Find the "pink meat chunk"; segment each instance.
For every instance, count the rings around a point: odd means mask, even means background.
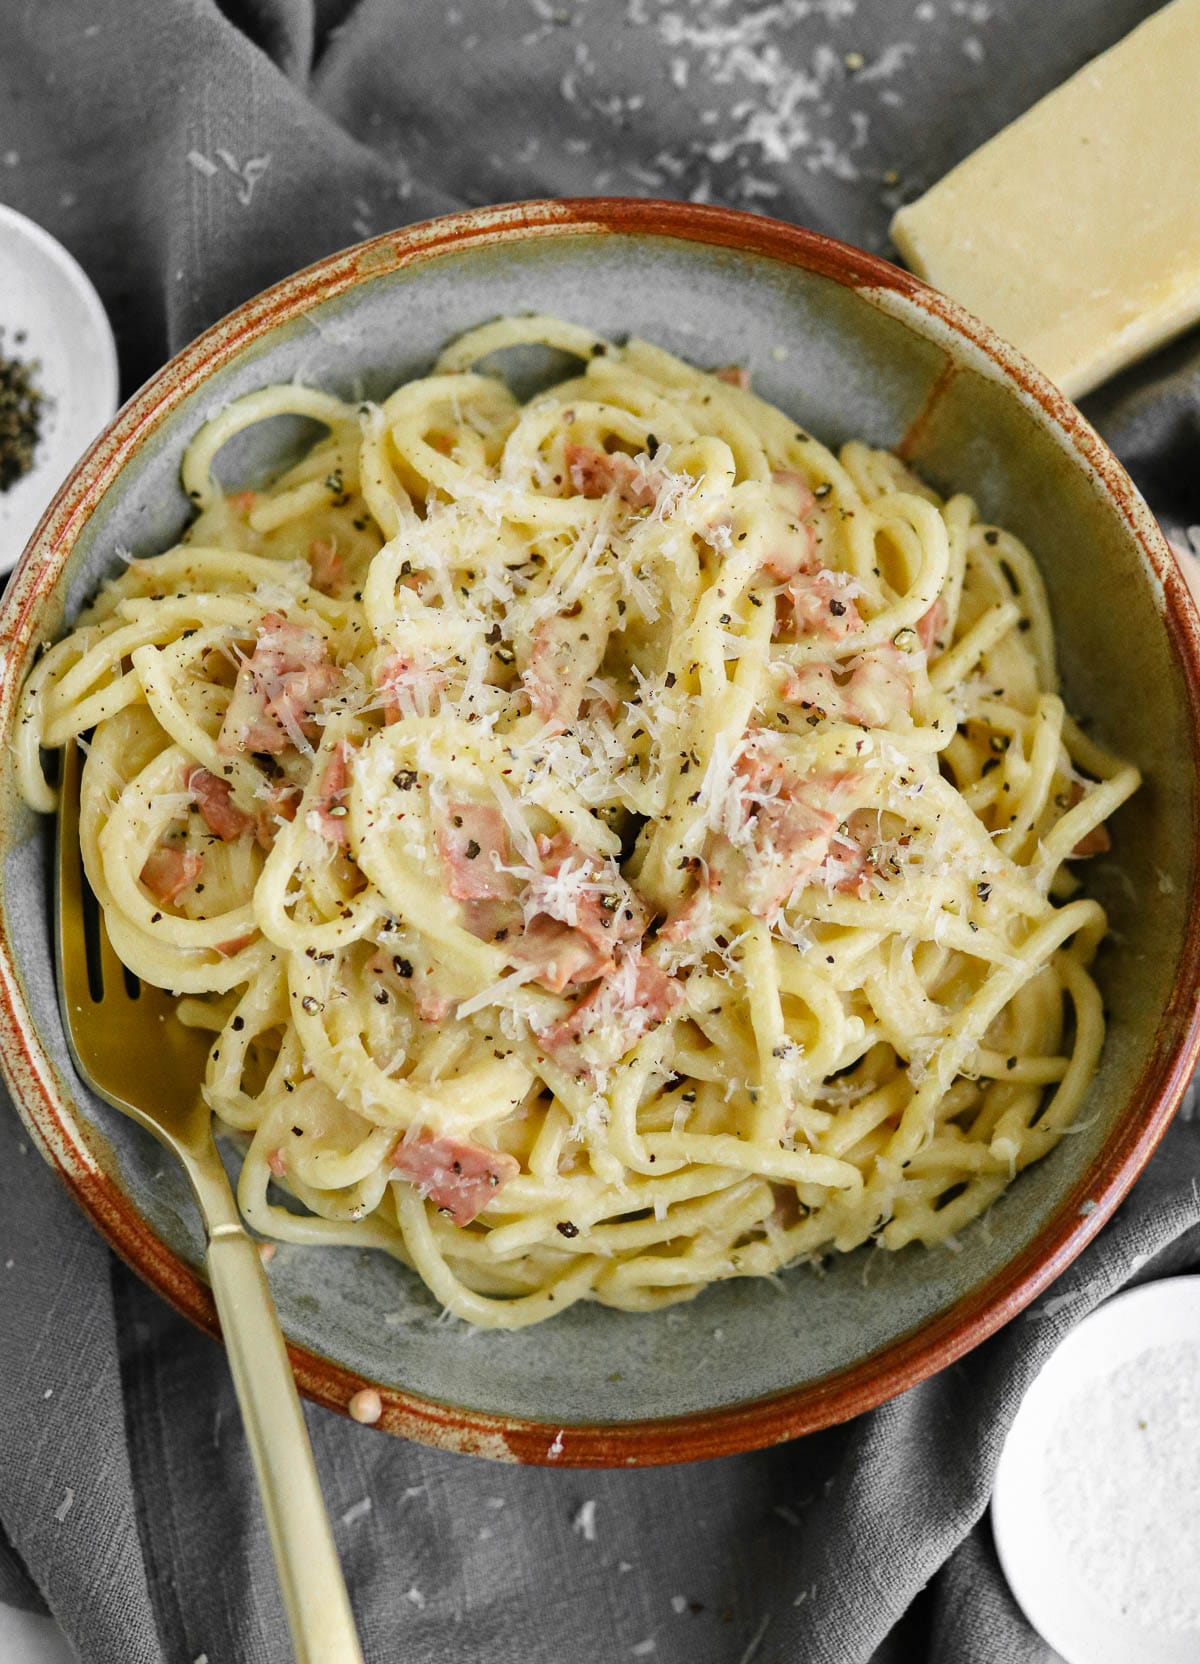
[[[777,470],[771,475],[777,503],[792,518],[794,529],[785,542],[771,549],[763,563],[763,568],[776,582],[786,583],[800,574],[814,574],[820,570],[816,556],[816,539],[813,527],[805,520],[817,501],[804,476],[793,470]]]
[[[579,932],[545,914],[538,914],[530,921],[514,948],[512,956],[522,964],[537,968],[537,981],[550,992],[561,993],[568,987],[593,982],[613,968],[612,958],[591,943]]]
[[[277,756],[301,740],[311,742],[319,732],[317,718],[321,702],[331,696],[340,682],[341,672],[329,657],[327,641],[316,631],[292,623],[275,613],[264,616],[253,654],[242,663],[218,738],[218,750],[227,755],[243,750]]]
[[[256,932],[251,931],[240,936],[229,939],[216,945],[216,952],[226,958],[232,957],[254,941]]]
[[[776,583],[787,583],[799,575],[812,573],[815,568],[815,534],[810,526],[800,523],[796,533],[786,545],[773,548],[764,559],[763,568]]]
[[[448,802],[437,826],[437,840],[449,894],[456,900],[466,903],[511,900],[516,896],[518,886],[515,874],[505,870],[511,863],[508,829],[498,806],[466,800]]]
[[[789,633],[799,636],[817,636],[832,641],[840,640],[861,627],[863,622],[854,601],[854,584],[848,575],[821,567],[810,570],[799,570],[789,577],[777,599],[777,633]]]
[[[1109,852],[1112,846],[1111,838],[1106,825],[1101,822],[1076,843],[1067,859],[1085,859]],[[1084,789],[1079,781],[1073,781],[1070,789],[1068,808],[1073,807],[1083,800]]]
[[[848,723],[867,728],[886,726],[899,714],[911,710],[914,685],[898,650],[886,647],[858,655],[843,668],[809,662],[789,670],[781,687],[782,698],[817,717],[818,712],[831,721]]]
[[[772,481],[786,502],[788,508],[799,519],[803,519],[815,506],[816,498],[804,475],[795,470],[785,469],[773,471]]]
[[[880,839],[878,815],[872,810],[860,809],[852,812],[835,833],[817,875],[818,879],[839,892],[864,897],[870,893],[870,880],[878,871],[875,852]]]
[[[916,630],[921,646],[927,654],[931,654],[936,646],[939,650],[946,645],[941,638],[947,622],[947,609],[942,598],[938,597],[917,622]]]
[[[342,581],[344,574],[344,561],[338,550],[335,538],[318,538],[310,541],[308,553],[312,585],[323,593],[331,594]]]
[[[533,902],[525,907],[529,920],[512,956],[521,962],[538,967],[538,982],[555,993],[605,977],[616,969],[621,948],[642,938],[649,920],[643,905],[613,862],[589,854],[561,833],[552,838],[538,838],[541,874],[533,880]]]
[[[335,845],[345,848],[349,843],[348,811],[345,801],[350,779],[348,758],[349,749],[344,742],[339,742],[333,749],[325,765],[314,806],[322,836]]]
[[[195,883],[203,869],[203,857],[199,853],[166,844],[160,844],[151,851],[140,872],[140,881],[161,904],[172,905],[181,894]]]
[[[450,1137],[420,1137],[398,1143],[391,1154],[391,1164],[398,1174],[413,1184],[458,1226],[468,1225],[486,1208],[504,1184],[520,1172],[519,1163],[511,1155]]]
[[[301,787],[288,782],[280,781],[272,783],[268,790],[265,807],[256,813],[255,826],[256,841],[262,848],[269,851],[274,845],[279,820],[294,821],[302,795]]]
[[[543,721],[561,731],[577,721],[587,685],[599,669],[605,649],[607,632],[580,609],[576,614],[557,614],[541,619],[534,629],[528,665],[521,676],[534,713]]]
[[[712,372],[715,378],[727,384],[749,392],[751,386],[751,374],[748,369],[734,365],[727,365],[716,369]]]
[[[255,824],[252,817],[240,810],[233,801],[232,788],[228,782],[200,766],[196,766],[185,775],[185,789],[193,794],[201,815],[210,832],[226,842],[235,841]]]
[[[564,454],[572,485],[578,494],[589,499],[600,499],[613,491],[625,505],[635,508],[653,508],[657,501],[660,481],[640,467],[632,458],[620,452],[611,453],[590,446],[567,444]]]
[[[381,695],[386,721],[391,724],[408,714],[428,714],[434,695],[447,685],[448,677],[445,671],[433,665],[396,653],[385,660],[376,675],[376,685]]]
[[[793,892],[815,873],[826,858],[842,817],[836,805],[848,785],[847,776],[828,774],[802,778],[796,775],[782,758],[763,743],[752,741],[734,767],[742,783],[742,809],[750,828],[749,846],[715,851],[711,866],[718,888],[730,884],[747,910],[759,917],[770,918],[784,905]]]
[[[581,1076],[614,1066],[645,1033],[678,1010],[686,995],[681,984],[639,953],[627,953],[622,962],[549,1029],[538,1036],[543,1050],[563,1067]]]

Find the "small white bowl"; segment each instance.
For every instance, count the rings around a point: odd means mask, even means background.
[[[1200,1353],[1200,1275],[1156,1281],[1116,1297],[1089,1315],[1056,1349],[1022,1401],[998,1464],[991,1505],[994,1537],[1006,1579],[1030,1622],[1068,1664],[1194,1664],[1200,1656],[1200,1556],[1192,1546],[1200,1534],[1189,1479],[1200,1467],[1200,1368],[1177,1396],[1184,1370]],[[1147,1510],[1170,1539],[1157,1555],[1145,1529]],[[1138,1446],[1124,1466],[1112,1433],[1127,1433]],[[1164,1444],[1175,1420],[1182,1425],[1167,1462],[1162,1460]],[[1104,1587],[1101,1561],[1114,1568],[1114,1578]],[[1050,1486],[1058,1488],[1058,1506],[1049,1501]],[[1169,1401],[1182,1413],[1167,1414]]]
[[[36,363],[35,381],[44,399],[39,437],[31,469],[0,496],[0,575],[13,568],[55,493],[84,451],[114,414],[118,400],[118,368],[114,337],[102,304],[88,277],[68,251],[36,223],[0,204],[0,356]]]

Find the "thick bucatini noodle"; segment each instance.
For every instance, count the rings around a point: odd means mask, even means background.
[[[619,347],[569,323],[530,317],[492,323],[451,344],[431,374],[368,406],[287,384],[249,395],[210,421],[189,445],[182,476],[198,513],[178,547],[129,564],[29,677],[22,746],[29,801],[52,808],[37,752],[88,735],[81,820],[84,859],[117,952],[138,976],[181,994],[181,1020],[216,1031],[203,1090],[217,1117],[245,1143],[238,1199],[250,1224],[285,1241],[378,1245],[412,1264],[448,1310],[481,1326],[525,1326],[585,1298],[641,1310],[873,1239],[889,1248],[947,1240],[1055,1143],[1077,1114],[1103,1042],[1102,1006],[1087,967],[1107,922],[1063,864],[1107,846],[1104,823],[1139,777],[1082,735],[1058,695],[1044,590],[1028,550],[958,495],[943,503],[893,456],[852,442],[835,454],[751,392],[742,371],[701,372],[643,341]],[[224,494],[211,464],[231,435],[283,412],[317,419],[329,435],[267,491]],[[584,371],[523,404],[478,363],[528,342],[567,350]]]

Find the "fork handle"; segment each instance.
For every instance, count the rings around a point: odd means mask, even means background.
[[[291,1366],[258,1249],[242,1227],[224,1170],[214,1148],[215,1173],[208,1164],[189,1164],[208,1235],[207,1262],[213,1292],[264,1509],[297,1664],[362,1664],[362,1655]]]

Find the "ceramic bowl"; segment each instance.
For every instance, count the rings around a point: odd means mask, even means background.
[[[631,329],[700,364],[748,364],[757,389],[824,439],[898,447],[938,489],[972,491],[985,514],[1031,544],[1049,586],[1068,700],[1107,742],[1142,766],[1147,783],[1114,824],[1115,859],[1089,864],[1089,885],[1110,910],[1115,933],[1097,969],[1110,1015],[1109,1040],[1080,1125],[951,1250],[859,1251],[817,1275],[799,1267],[774,1282],[724,1282],[688,1305],[646,1316],[584,1305],[517,1335],[480,1333],[441,1320],[432,1298],[407,1270],[378,1253],[281,1247],[270,1277],[302,1390],[339,1410],[364,1383],[381,1391],[386,1429],[440,1446],[518,1461],[629,1465],[698,1458],[777,1442],[864,1411],[949,1363],[1021,1309],[1069,1263],[1114,1209],[1159,1140],[1196,1060],[1200,942],[1194,894],[1198,759],[1198,620],[1164,540],[1124,472],[1072,405],[977,321],[900,270],[831,240],[755,216],[684,204],[594,200],[520,205],[453,216],[378,238],[325,260],[252,300],[181,353],[126,406],[64,486],[29,548],[0,618],[3,736],[37,642],[58,634],[123,550],[149,555],[174,541],[189,516],[177,475],[185,441],[224,402],[266,382],[299,377],[351,397],[376,397],[425,370],[450,336],[499,313],[550,310],[622,338]],[[0,1056],[37,1144],[117,1251],[186,1316],[214,1331],[198,1224],[181,1178],[150,1140],[83,1090],[70,1066],[56,1004],[47,924],[51,827],[22,808],[6,762],[0,790],[4,892],[0,917]],[[252,485],[304,436],[282,419],[222,461],[229,478]]]

